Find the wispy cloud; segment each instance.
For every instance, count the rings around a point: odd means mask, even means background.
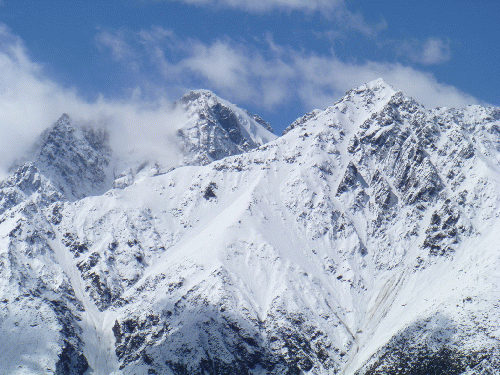
[[[344,5],[344,0],[252,0],[180,0],[188,4],[201,5],[207,5],[240,9],[253,12],[262,12],[269,11],[273,9],[292,10],[309,11],[307,12],[318,11],[322,11],[327,12],[340,7]]]
[[[176,37],[171,31],[156,27],[150,31],[144,30],[138,33],[132,33],[129,42],[141,54],[153,62],[165,81],[182,86],[202,85],[216,91],[234,101],[256,105],[269,109],[274,108],[292,99],[300,99],[306,109],[330,105],[349,89],[368,81],[382,77],[396,88],[404,91],[428,107],[445,106],[461,107],[478,102],[475,98],[462,92],[455,87],[441,83],[432,74],[398,63],[370,61],[362,63],[344,61],[333,54],[320,55],[276,44],[269,35],[266,39],[267,47],[263,49],[254,47],[225,38],[206,43],[193,39],[187,40]],[[432,42],[425,50],[425,61],[436,61],[441,55],[434,55]],[[169,35],[161,40],[152,35]],[[174,54],[176,59],[167,58]]]
[[[172,103],[163,97],[150,101],[142,100],[139,89],[128,99],[119,100],[107,99],[101,95],[96,101],[90,102],[82,99],[75,88],[66,88],[48,76],[45,72],[43,66],[32,61],[22,40],[17,36],[12,34],[5,25],[0,24],[0,99],[0,179],[5,176],[6,171],[18,157],[22,157],[41,132],[53,123],[65,112],[78,122],[86,123],[90,122],[105,127],[111,133],[115,151],[124,155],[128,154],[131,150],[136,150],[144,156],[155,155],[165,160],[171,160],[173,165],[178,156],[175,143],[171,142],[177,125],[183,122],[182,115],[172,110]],[[123,60],[131,58],[132,54],[122,54],[118,56]]]
[[[469,104],[479,103],[477,99],[461,91],[453,86],[438,82],[434,75],[398,63],[376,62],[371,61],[360,64],[344,62],[333,56],[328,57],[311,55],[311,56],[296,55],[294,62],[298,68],[303,79],[298,89],[298,94],[305,103],[311,106],[323,107],[329,105],[348,89],[377,78],[381,77],[395,88],[414,98],[419,102],[429,108],[441,106],[463,107]]]
[[[370,23],[366,21],[362,13],[356,12],[351,11],[345,7],[340,7],[334,14],[335,19],[337,20],[337,24],[340,26],[340,30],[344,30],[348,32],[353,30],[358,32],[369,38],[373,38],[380,34],[384,30],[388,27],[386,20],[382,18],[381,20],[375,23]],[[341,31],[342,34],[345,31]]]
[[[411,61],[425,65],[433,65],[447,63],[451,58],[451,49],[450,42],[442,39],[433,37],[423,41],[414,40],[401,42],[396,52],[401,56],[406,58]]]
[[[423,46],[421,55],[419,60],[424,64],[430,65],[443,63],[449,61],[451,57],[451,51],[449,43],[437,38],[429,38]]]
[[[319,13],[328,20],[332,21],[339,30],[348,31],[356,31],[368,37],[373,37],[386,28],[388,24],[383,20],[373,24],[366,21],[362,13],[356,12],[352,12],[349,8],[345,0],[176,0],[178,1],[197,6],[234,9],[256,14],[267,13],[272,11],[293,12],[301,12],[306,14]]]
[[[126,59],[135,59],[136,57],[134,51],[130,48],[128,43],[125,40],[124,31],[120,31],[115,33],[111,33],[104,30],[98,33],[95,38],[96,38],[97,45],[109,49],[113,58],[118,61]]]

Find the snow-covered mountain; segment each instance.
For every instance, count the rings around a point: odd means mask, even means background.
[[[323,111],[316,110],[297,120],[276,140],[263,121],[205,91],[190,92],[179,102],[190,120],[179,127],[179,141],[184,152],[183,165],[166,172],[145,175],[101,193],[112,153],[102,133],[70,130],[66,117],[57,122],[67,126],[58,133],[63,151],[44,146],[46,156],[22,165],[0,185],[0,326],[1,338],[0,367],[5,374],[411,374],[494,374],[500,372],[500,236],[500,109],[471,106],[464,109],[426,109],[378,79],[348,92],[340,101]],[[68,170],[61,161],[76,160]]]
[[[70,200],[77,200],[89,195],[96,195],[101,194],[108,190],[112,181],[110,166],[112,151],[109,146],[109,135],[104,129],[85,127],[73,124],[71,120],[67,114],[63,114],[59,120],[41,135],[28,156],[39,171],[52,182],[57,189]]]
[[[26,161],[30,162],[69,200],[74,201],[87,196],[100,195],[112,188],[123,188],[143,178],[161,174],[183,165],[205,165],[215,160],[249,151],[277,138],[273,133],[270,125],[258,116],[254,115],[218,97],[208,90],[199,90],[186,93],[175,105],[174,113],[178,114],[179,122],[176,126],[174,145],[178,149],[170,153],[176,156],[171,160],[161,160],[162,154],[156,156],[154,152],[145,154],[136,149],[122,150],[118,153],[112,151],[109,131],[105,127],[73,121],[67,114],[63,114],[57,122],[43,133],[25,158],[17,163],[12,169],[16,169]],[[158,134],[167,138],[172,131],[170,122],[164,130],[160,123]],[[172,142],[168,143],[167,139],[158,139],[159,147],[172,147]]]
[[[174,145],[165,143],[164,147],[176,147],[175,160],[163,160],[162,156],[150,155],[145,158],[139,151],[138,155],[132,150],[132,157],[115,161],[115,170],[121,170],[112,186],[122,188],[128,186],[138,180],[160,174],[182,165],[205,165],[228,156],[236,155],[258,147],[276,138],[269,124],[259,117],[248,112],[220,98],[207,89],[187,92],[174,106],[174,112],[180,115],[180,121],[176,126]]]
[[[209,90],[197,90],[185,94],[177,104],[186,112],[188,120],[178,131],[178,135],[182,140],[181,145],[184,157],[184,164],[195,165],[205,165],[228,156],[237,155],[255,148],[275,139],[271,126],[258,116],[253,115],[218,97]]]

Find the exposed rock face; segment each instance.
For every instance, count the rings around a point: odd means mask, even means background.
[[[33,164],[24,164],[11,177],[0,184],[0,330],[3,344],[0,355],[1,371],[8,374],[25,373],[82,374],[88,369],[88,363],[83,353],[82,329],[79,324],[82,305],[76,298],[71,280],[61,267],[61,257],[54,248],[57,235],[48,218],[56,212],[63,197]]]
[[[496,340],[493,340],[488,348],[465,349],[472,341],[476,341],[480,336],[482,340],[491,340],[479,331],[472,330],[470,334],[474,335],[474,339],[466,338],[456,339],[461,328],[454,326],[456,322],[443,315],[437,314],[420,321],[415,322],[397,334],[372,357],[356,374],[455,374],[492,374],[498,372],[500,353]]]
[[[43,134],[35,150],[36,154],[35,164],[42,173],[70,200],[80,199],[86,196],[102,194],[111,187],[110,170],[111,150],[108,143],[109,139],[107,131],[91,128],[82,128],[73,124],[68,115],[64,114],[56,123]]]
[[[188,114],[188,122],[179,129],[178,135],[181,140],[184,155],[184,163],[191,165],[205,165],[215,160],[219,160],[228,156],[241,154],[264,144],[276,138],[273,134],[271,126],[261,118],[237,107],[219,98],[209,90],[190,91],[181,98],[179,103]]]
[[[176,134],[179,157],[179,161],[142,159],[120,172],[114,182],[113,187],[118,188],[124,188],[141,179],[164,173],[180,166],[191,165],[205,165],[228,156],[237,155],[259,147],[266,143],[275,139],[271,126],[260,117],[238,107],[218,97],[208,89],[187,92],[175,105],[175,113],[181,114]]]
[[[0,331],[13,352],[0,353],[1,369],[7,373],[83,374],[87,367],[98,374],[419,374],[492,374],[500,371],[499,299],[500,295],[498,237],[500,217],[500,110],[475,106],[461,110],[445,109],[428,110],[378,80],[354,89],[332,107],[306,115],[289,127],[284,136],[264,145],[264,123],[205,91],[192,92],[180,100],[192,120],[179,133],[188,156],[184,162],[205,165],[179,168],[97,195],[66,202],[63,195],[73,194],[70,179],[55,180],[33,164],[26,164],[0,185]],[[80,137],[65,135],[70,140],[77,138],[101,156],[77,165],[95,166],[107,149]],[[5,360],[15,352],[21,369]],[[33,353],[23,353],[20,346],[32,348]],[[18,346],[13,332],[23,338]]]

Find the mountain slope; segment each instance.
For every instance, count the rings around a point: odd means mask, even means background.
[[[62,202],[47,178],[15,178],[2,185],[0,227],[5,259],[22,258],[22,262],[4,264],[4,273],[28,269],[23,280],[37,280],[45,270],[55,270],[43,279],[51,296],[64,300],[73,329],[63,329],[50,342],[69,342],[74,371],[100,374],[303,374],[392,374],[409,373],[466,374],[500,372],[499,289],[497,232],[500,225],[500,110],[475,106],[460,110],[446,109],[428,110],[378,80],[352,90],[331,108],[314,112],[295,122],[283,136],[258,148],[202,166],[183,166],[161,175],[145,178],[127,187],[72,202]],[[46,363],[34,355],[19,373],[35,373],[40,363],[53,369],[64,358],[62,346],[53,345],[53,352],[45,352]],[[25,234],[37,226],[36,240],[44,245],[43,267],[25,254],[35,248]],[[33,293],[35,287],[4,274],[2,286],[9,290],[19,284],[37,301],[45,301]],[[27,227],[13,237],[9,235],[20,221]],[[20,180],[38,181],[34,187],[21,188]],[[9,307],[3,321],[7,323],[15,310]],[[64,280],[65,289],[60,291],[53,280]],[[52,327],[40,325],[41,332],[56,332]],[[13,295],[8,303],[23,309]],[[34,340],[33,347],[43,352],[43,347]]]

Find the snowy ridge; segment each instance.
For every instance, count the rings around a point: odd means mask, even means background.
[[[22,170],[0,186],[0,218],[2,310],[0,329],[8,343],[15,339],[6,334],[26,325],[33,353],[8,352],[22,367],[3,365],[7,373],[108,374],[384,374],[427,373],[481,374],[500,372],[500,335],[498,230],[500,223],[500,110],[482,107],[428,110],[378,80],[350,91],[332,107],[306,115],[275,140],[244,126],[224,128],[223,145],[232,129],[241,129],[270,142],[250,151],[234,148],[236,154],[202,166],[184,166],[102,194],[64,203],[53,183],[32,167]],[[181,102],[193,111],[193,135],[205,127],[216,128],[217,102],[252,126],[252,117],[217,98],[198,100],[208,92],[200,90]],[[39,320],[40,308],[53,318]],[[210,155],[204,145],[196,155]]]

